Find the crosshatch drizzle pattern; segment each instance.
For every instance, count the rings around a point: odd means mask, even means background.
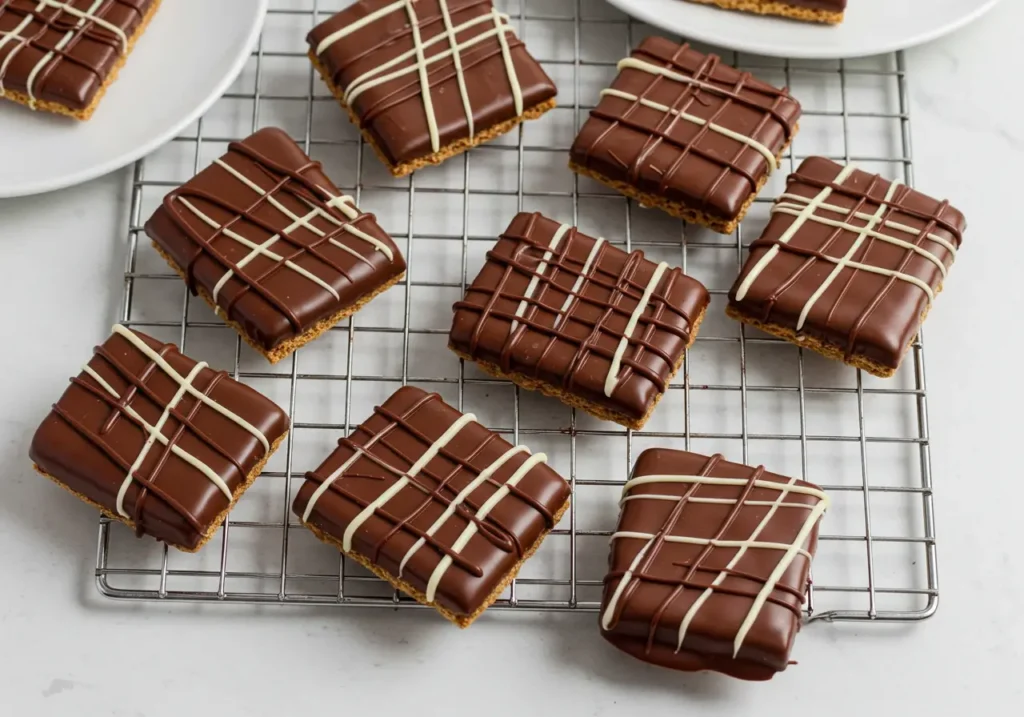
[[[732,236],[718,236],[647,210],[565,169],[572,137],[616,72],[616,63],[651,31],[594,0],[512,0],[496,3],[559,86],[559,107],[534,124],[435,168],[393,181],[348,123],[309,66],[301,34],[283,44],[274,29],[279,23],[309,29],[341,5],[327,0],[276,0],[250,67],[251,83],[238,83],[212,111],[166,150],[186,155],[187,172],[162,178],[156,156],[134,168],[121,322],[183,347],[273,397],[294,419],[289,441],[203,552],[186,559],[103,519],[99,529],[96,575],[100,592],[115,599],[415,607],[368,573],[316,541],[290,511],[302,476],[403,382],[438,392],[509,440],[546,454],[575,490],[572,507],[494,610],[598,610],[620,490],[639,451],[654,445],[727,455],[728,459],[814,482],[826,490],[833,504],[823,521],[805,613],[812,620],[919,620],[932,616],[938,604],[938,589],[923,343],[919,338],[896,378],[883,382],[723,318],[726,295],[788,174],[810,153],[853,162],[914,186],[906,67],[902,54],[842,63],[800,63],[724,53],[723,60],[794,91],[804,104],[802,130],[743,225]],[[391,233],[409,263],[408,278],[355,316],[272,369],[201,304],[192,304],[179,278],[153,259],[142,225],[165,195],[257,127],[273,124],[278,106],[291,121],[287,131],[317,160],[336,150],[351,152],[352,161],[326,169],[333,181]],[[703,330],[645,431],[633,433],[490,378],[444,351],[452,302],[459,300],[503,227],[519,211],[539,211],[630,251],[641,248],[652,261],[677,266],[707,284],[713,299]],[[220,133],[219,113],[244,107],[243,127]],[[329,415],[312,417],[312,406],[330,402]],[[545,134],[536,128],[563,122],[569,128]],[[487,231],[472,217],[481,211],[490,215]],[[419,318],[436,302],[429,328]],[[889,137],[880,147],[868,140],[879,132]],[[290,82],[275,76],[286,65]],[[429,223],[429,208],[444,219]],[[319,440],[314,450],[303,437]]]
[[[538,213],[518,215],[488,255],[484,269],[467,289],[465,300],[456,303],[450,346],[458,352],[498,364],[505,374],[516,372],[532,375],[555,387],[576,393],[588,400],[609,398],[608,407],[630,418],[643,417],[656,393],[664,391],[707,304],[705,289],[665,262],[656,264],[644,258],[640,250],[627,254],[603,239],[589,237],[572,227],[549,220]],[[537,351],[537,337],[543,342],[543,350]]]
[[[0,51],[8,45],[6,52],[0,52],[0,97],[4,96],[4,78],[18,54],[28,47],[41,55],[25,79],[25,91],[34,109],[40,90],[61,62],[69,63],[103,80],[102,62],[96,62],[96,53],[76,52],[78,45],[105,45],[115,49],[122,55],[128,51],[129,41],[128,35],[122,27],[108,20],[110,5],[98,1],[84,7],[65,0],[38,0],[31,2],[4,2],[0,7],[0,15],[7,13],[19,21],[0,32]],[[143,8],[124,0],[118,0],[113,4],[143,17]],[[50,45],[45,39],[51,32],[58,38]]]

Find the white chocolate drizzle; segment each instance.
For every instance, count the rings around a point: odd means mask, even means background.
[[[521,116],[524,110],[521,86],[513,62],[510,49],[504,28],[503,21],[508,22],[496,9],[491,8],[496,30],[500,30],[498,34],[498,39],[501,46],[507,74],[513,96],[515,112]],[[441,0],[442,4],[446,0]]]
[[[474,414],[464,414],[457,419],[414,463],[401,477],[379,496],[368,504],[348,525],[343,535],[343,548],[346,552],[351,551],[353,537],[362,524],[403,489],[423,468],[429,462],[467,425],[476,420]],[[312,496],[306,510],[307,515],[314,502]]]
[[[854,234],[854,240],[844,256],[836,258],[820,253],[814,257],[834,264],[834,268],[804,304],[796,324],[797,332],[802,330],[814,306],[843,270],[847,268],[896,279],[920,288],[932,303],[935,299],[935,290],[929,283],[914,275],[852,260],[868,238],[879,240],[916,254],[934,265],[943,279],[948,275],[949,268],[937,254],[917,244],[899,238],[896,233],[931,241],[946,249],[953,262],[958,254],[955,245],[947,239],[934,232],[926,232],[886,217],[890,210],[899,211],[900,207],[893,204],[896,194],[904,185],[897,180],[893,180],[875,212],[870,214],[845,208],[826,201],[833,191],[833,187],[841,185],[852,175],[857,166],[850,164],[827,186],[812,198],[790,193],[780,195],[770,213],[796,217],[794,221],[777,243],[786,245],[808,221]],[[780,250],[779,245],[773,245],[746,277],[737,290],[736,300],[742,300],[754,282]],[[841,220],[829,218],[821,213],[832,213],[845,219]],[[863,225],[853,225],[849,220],[854,218],[863,221]]]
[[[414,7],[414,0],[398,0],[332,33],[317,45],[315,55],[320,56],[341,39],[394,12],[404,10],[408,17],[413,48],[367,71],[350,82],[343,94],[344,102],[351,107],[356,98],[367,90],[412,73],[419,73],[420,91],[427,123],[432,152],[438,152],[441,147],[439,130],[429,80],[430,65],[452,58],[467,123],[468,138],[475,137],[473,108],[466,83],[462,60],[462,52],[494,37],[498,38],[517,115],[523,114],[523,99],[521,85],[514,64],[506,34],[516,34],[509,22],[509,17],[492,8],[489,14],[479,16],[457,25],[453,24],[446,0],[438,0],[445,29],[440,33],[424,42],[420,30],[420,22]],[[478,25],[492,22],[493,28],[460,43],[457,38],[458,34]],[[424,51],[446,40],[450,49],[427,56]],[[389,72],[393,68],[410,60],[414,63]]]
[[[666,262],[661,262],[656,268],[629,320],[614,354],[605,381],[604,392],[607,397],[611,397],[618,383],[618,376],[623,358],[640,317],[647,308],[653,294],[668,266]]]
[[[521,446],[516,446],[509,449],[496,459],[475,478],[467,484],[447,506],[443,512],[425,532],[426,537],[420,537],[406,553],[400,562],[398,574],[401,578],[405,567],[408,562],[426,542],[427,538],[433,536],[457,510],[473,491],[489,479],[504,464],[515,455],[521,452],[529,453],[528,448]]]
[[[660,538],[666,542],[702,546],[708,546],[726,548],[740,548],[745,547],[787,551],[790,547],[789,543],[770,542],[750,540],[730,540],[695,538],[684,536],[667,535]],[[632,531],[618,531],[612,534],[611,539],[640,539],[653,541],[658,537],[656,534]],[[810,553],[800,548],[800,554],[810,558]]]
[[[511,488],[520,482],[525,475],[537,465],[546,462],[546,455],[541,453],[530,456],[515,472],[480,508],[475,515],[475,520],[467,525],[452,546],[452,551],[456,553],[464,549],[470,540],[478,531],[478,521],[483,521],[487,516],[502,499],[509,494]],[[438,585],[453,561],[451,555],[445,555],[441,560],[429,579],[425,595],[428,602],[433,602]]]
[[[379,439],[383,437],[387,431],[376,434],[366,445],[356,449],[352,456],[348,459],[334,471],[319,485],[310,498],[303,513],[302,518],[303,522],[308,522],[309,518],[316,503],[319,499],[328,489],[330,485],[344,474],[356,461],[365,452]]]
[[[803,196],[789,193],[782,193],[772,211],[791,214],[805,207],[809,199]],[[871,215],[861,212],[852,212],[848,209],[822,201],[818,206],[825,211],[848,216],[852,215],[856,218],[864,220],[870,219]],[[882,227],[892,229],[913,236],[921,237],[923,231],[893,220],[887,219],[881,223]],[[915,250],[923,256],[927,254],[920,246],[913,244],[899,244],[897,239],[874,230],[867,233],[869,236],[896,243],[904,248]],[[958,251],[954,244],[941,235],[932,232],[927,234],[925,238],[942,246],[955,257]],[[815,219],[831,227],[839,224],[842,228],[846,228],[845,223],[819,218]],[[857,231],[858,227],[850,226],[850,231]],[[944,264],[939,260],[938,265],[945,268]]]
[[[806,206],[778,240],[778,244],[784,245],[789,242],[806,222],[825,201],[831,196],[833,189],[831,185],[823,188]],[[750,288],[767,266],[781,251],[779,245],[773,245],[760,259],[747,275],[736,291],[736,300],[741,301],[746,295]],[[851,164],[842,170],[838,176],[833,180],[833,184],[842,184],[856,169],[855,165]]]
[[[775,501],[743,501],[741,506],[767,507],[763,517],[746,540],[727,540],[700,538],[659,533],[655,534],[632,531],[616,531],[610,540],[634,539],[646,541],[621,577],[601,618],[602,629],[610,629],[618,604],[651,547],[660,539],[665,542],[736,549],[734,556],[692,603],[680,623],[675,651],[681,650],[690,625],[702,607],[749,550],[780,551],[781,557],[757,594],[739,627],[733,642],[733,657],[737,656],[750,630],[787,569],[798,555],[810,560],[812,555],[803,547],[812,530],[829,505],[829,499],[821,489],[796,483],[795,478],[782,482],[689,475],[647,475],[632,479],[624,485],[622,502],[634,500],[659,500],[677,502],[719,504],[736,506],[739,500],[658,494],[629,495],[631,490],[639,485],[676,483],[719,486],[751,487],[778,491]],[[787,507],[807,510],[807,514],[792,543],[757,540],[778,510]],[[791,493],[817,498],[815,503],[786,502]]]
[[[602,629],[607,630],[611,627],[612,621],[619,601],[623,593],[632,581],[633,576],[647,552],[653,544],[653,538],[648,540],[637,553],[629,567],[624,573],[616,587],[601,618],[601,623]],[[611,539],[613,542],[616,538],[614,534]]]
[[[429,80],[428,65],[424,52],[424,48],[419,27],[419,21],[411,1],[406,4],[406,10],[409,17],[416,61],[414,67],[418,71],[421,88],[421,96],[428,123],[428,127],[432,150],[436,153],[439,149],[439,131],[436,120]]]
[[[165,411],[157,425],[151,426],[129,405],[125,405],[124,409],[126,413],[141,424],[148,436],[142,452],[133,464],[118,491],[116,507],[118,514],[126,518],[131,518],[124,509],[123,501],[134,474],[141,466],[154,439],[166,447],[170,441],[162,434],[162,427],[170,411]],[[205,463],[176,445],[170,445],[171,452],[199,471],[230,500],[234,499],[232,493],[220,475]],[[86,365],[83,370],[116,399],[121,399],[120,394],[90,366]],[[168,406],[173,407],[185,393],[180,389],[175,399],[178,399]],[[196,369],[207,366],[201,363]],[[191,373],[190,378],[195,376]]]
[[[119,324],[113,327],[113,332],[127,339],[138,350],[161,369],[169,377],[179,385],[184,387],[185,391],[208,407],[219,413],[236,424],[255,437],[263,447],[265,455],[270,453],[270,444],[267,438],[259,429],[243,418],[198,390],[189,383],[162,357],[129,329]]]
[[[282,262],[285,267],[321,287],[336,300],[340,300],[339,294],[331,284],[307,269],[271,250],[272,246],[295,230],[303,228],[320,237],[328,236],[323,230],[311,223],[316,218],[322,218],[352,235],[370,244],[393,262],[393,252],[383,242],[356,227],[343,223],[327,211],[307,199],[303,200],[311,210],[303,216],[298,216],[266,190],[222,159],[216,159],[215,164],[226,171],[245,186],[266,197],[268,202],[292,222],[280,232],[273,235],[261,244],[257,244],[226,226],[221,225],[186,198],[180,196],[176,199],[201,221],[214,230],[250,249],[249,253],[235,264],[241,270],[259,256],[264,256],[273,261]],[[325,205],[328,209],[336,208],[351,220],[359,216],[359,212],[350,204],[354,201],[347,195],[333,196],[321,187],[317,187],[329,198]],[[223,288],[235,274],[234,269],[227,269],[212,289],[212,298],[216,303]],[[330,244],[363,261],[365,257],[331,236],[327,238]]]
[[[193,384],[196,377],[209,365],[204,362],[197,363],[185,378],[172,368],[164,359],[127,328],[116,324],[113,331],[133,344],[147,359],[155,364],[169,377],[178,384],[178,389],[168,402],[155,424],[150,424],[127,402],[121,408],[142,427],[147,436],[143,445],[130,467],[118,490],[116,498],[116,512],[126,519],[131,519],[123,504],[128,490],[149,454],[154,444],[159,443],[170,450],[172,454],[192,466],[211,482],[229,501],[233,500],[233,493],[222,477],[206,463],[169,440],[163,433],[164,426],[182,399],[189,394],[257,437],[268,453],[270,448],[265,436],[249,423],[215,401],[204,392],[198,391]],[[82,370],[115,399],[119,400],[123,397],[112,385],[87,363]]]
[[[280,239],[280,233],[272,236],[262,244],[257,244],[234,231],[221,225],[199,209],[191,202],[183,197],[178,197],[178,201],[187,208],[199,219],[216,231],[220,231],[224,235],[249,248],[251,252],[237,262],[236,266],[241,269],[258,256],[264,256],[276,262],[283,262],[285,267],[315,283],[330,293],[337,299],[338,295],[334,288],[309,271],[269,249],[269,247]],[[234,274],[234,270],[228,270],[221,278],[215,286],[212,293],[214,301],[218,300],[219,294],[223,287]]]
[[[473,113],[462,65],[460,47],[456,38],[458,30],[453,26],[447,2],[441,1],[440,6],[448,40],[451,48],[461,97],[468,127],[468,136],[471,138],[475,136]]]
[[[29,39],[19,34],[30,25],[34,19],[34,15],[31,13],[25,16],[17,26],[9,32],[4,33],[0,33],[0,51],[12,40],[16,41],[16,46],[11,49],[0,66],[0,99],[6,95],[3,83],[7,70],[15,57],[26,44]],[[45,2],[39,2],[32,13],[36,13],[45,7]]]
[[[453,561],[452,555],[461,552],[479,530],[478,526],[527,474],[536,466],[547,461],[544,453],[532,455],[524,445],[509,448],[483,469],[448,503],[442,513],[405,553],[399,564],[397,575],[400,579],[408,563],[417,553],[447,522],[479,487],[488,481],[504,466],[517,455],[524,454],[528,456],[506,481],[500,485],[476,511],[451,547],[451,554],[444,554],[428,579],[425,594],[428,602],[434,602],[437,588]],[[346,528],[342,542],[343,549],[350,552],[354,535],[365,522],[410,483],[428,463],[470,423],[476,420],[474,414],[463,414],[413,463],[407,471],[402,472],[383,463],[378,464],[398,476],[398,480],[362,509]],[[364,446],[352,446],[354,453],[321,482],[308,501],[302,515],[303,522],[307,522],[317,502],[333,483],[344,475],[361,456],[369,454],[370,447],[387,435],[392,425],[373,435]]]
[[[353,23],[338,30],[322,40],[315,50],[316,55],[321,55],[331,46],[338,41],[351,34],[367,26],[373,22],[405,6],[408,0],[397,0],[397,1],[373,12]]]
[[[601,90],[600,96],[611,96],[632,102],[638,103],[643,106],[674,116],[701,127],[707,126],[710,130],[746,145],[755,150],[765,158],[769,176],[778,166],[778,162],[774,154],[767,146],[753,138],[742,134],[684,111],[676,110],[663,104],[629,93],[611,88]]]
[[[78,18],[84,23],[92,23],[108,31],[117,36],[121,44],[121,55],[125,54],[128,49],[129,40],[124,30],[116,25],[94,14],[96,10],[104,0],[100,0],[85,11],[73,7],[71,3],[58,0],[39,0],[41,5],[59,9]]]
[[[521,318],[527,309],[541,277],[545,274],[549,263],[558,247],[562,239],[571,228],[568,224],[561,224],[552,236],[548,248],[544,253],[535,273],[531,278],[525,290],[524,295],[517,308],[515,314],[516,318]],[[513,320],[510,329],[510,334],[514,334],[519,325],[519,321]]]
[[[894,180],[890,185],[883,200],[879,205],[875,213],[866,222],[863,228],[855,228],[856,237],[845,255],[840,259],[835,261],[836,265],[830,273],[808,299],[801,311],[796,326],[797,332],[801,331],[811,310],[820,298],[848,264],[853,268],[862,268],[866,265],[851,261],[866,238],[866,233],[872,230],[878,222],[883,219],[900,184]],[[930,301],[934,299],[934,295],[930,287],[924,285]],[[815,222],[818,218],[816,214],[809,218]],[[897,273],[886,270],[880,270],[893,275]]]
[[[650,74],[662,76],[680,83],[692,85],[721,96],[731,96],[732,93],[715,85],[652,63],[633,57],[625,57],[616,64],[619,71],[626,69],[636,69]]]
[[[553,328],[557,328],[569,309],[572,302],[575,299],[583,284],[589,277],[590,270],[601,248],[605,241],[604,237],[598,237],[595,242],[583,266],[579,275],[570,290],[553,323]]]
[[[768,501],[746,500],[743,505],[754,507],[770,507],[804,509],[810,509],[814,507],[807,503]],[[679,500],[679,495],[645,494],[625,496],[620,500],[620,505],[635,500],[647,499],[674,502]],[[718,505],[734,505],[738,502],[732,499],[724,498],[708,498],[696,496],[692,496],[687,499],[687,503]]]
[[[343,542],[344,551],[350,550],[352,538],[355,532],[374,512],[388,501],[410,482],[429,461],[469,423],[476,420],[474,414],[464,414],[445,431],[395,483],[372,502],[355,518],[345,531]],[[326,478],[321,483],[311,496],[305,507],[302,517],[303,522],[307,523],[316,503],[332,484],[346,472],[364,453],[389,432],[390,427],[376,434],[363,446],[355,447],[355,452],[341,465]]]
[[[84,10],[76,8],[69,2],[63,2],[56,0],[39,0],[33,11],[29,14],[10,32],[0,34],[0,50],[12,39],[18,43],[9,53],[0,67],[0,97],[4,97],[6,93],[3,84],[3,78],[15,56],[24,48],[30,38],[21,37],[20,33],[24,30],[35,20],[40,19],[35,15],[47,7],[56,9],[78,18],[78,22],[57,41],[52,49],[44,53],[28,74],[26,82],[26,93],[29,99],[28,105],[32,110],[36,109],[38,100],[35,94],[35,82],[38,75],[58,53],[62,51],[85,28],[91,23],[112,33],[119,39],[121,55],[127,54],[129,40],[124,30],[95,14],[105,0],[94,0],[92,5]]]

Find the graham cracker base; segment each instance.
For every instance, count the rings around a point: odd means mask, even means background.
[[[336,99],[348,115],[352,124],[359,128],[364,138],[394,177],[403,177],[419,169],[432,165],[438,165],[450,158],[463,153],[474,147],[507,133],[526,120],[537,119],[557,105],[554,98],[525,109],[521,115],[476,132],[474,136],[460,139],[440,148],[437,152],[396,165],[392,164],[378,145],[372,135],[362,127],[358,117],[344,100],[344,92],[332,81],[330,73],[311,50],[308,57]]]
[[[425,594],[406,581],[395,577],[382,568],[372,563],[369,558],[355,551],[344,551],[342,541],[307,522],[302,522],[320,541],[335,547],[343,554],[369,570],[378,577],[389,583],[393,587],[415,599],[419,603],[433,608],[448,620],[463,629],[469,626],[489,607],[496,601],[516,576],[525,562],[537,551],[551,530],[543,531],[530,548],[526,550],[523,556],[505,575],[499,583],[478,608],[471,614],[465,615],[457,613],[435,602],[428,602]],[[553,524],[557,525],[571,503],[569,498],[553,517]]]
[[[736,10],[765,15],[773,15],[801,21],[831,24],[840,24],[844,19],[844,12],[800,7],[778,0],[689,0],[692,2],[711,5],[730,10]]]
[[[128,38],[128,46],[126,52],[120,56],[88,107],[79,110],[73,109],[61,103],[47,100],[37,100],[33,106],[31,99],[27,93],[13,90],[7,90],[0,94],[0,98],[7,99],[32,109],[67,116],[82,121],[90,119],[95,110],[99,105],[107,90],[116,80],[121,69],[131,54],[139,37],[143,34],[161,4],[162,0],[155,0],[132,36]]]
[[[198,293],[219,318],[234,329],[248,345],[261,354],[272,364],[276,364],[307,343],[314,340],[342,320],[356,313],[377,296],[386,291],[405,278],[407,272],[402,272],[377,288],[359,298],[355,302],[332,315],[319,320],[303,333],[285,341],[272,349],[268,350],[248,336],[241,325],[227,316],[203,287],[197,286]],[[175,271],[182,279],[187,281],[185,271],[153,240],[153,247]]]
[[[235,489],[230,503],[213,521],[200,541],[194,548],[173,543],[167,542],[168,545],[186,553],[195,553],[205,546],[221,526],[229,513],[239,499],[262,472],[265,465],[288,435],[287,431],[274,442],[269,451],[254,467],[243,482]],[[104,515],[113,521],[120,522],[135,531],[135,522],[122,516],[81,493],[73,489],[56,477],[46,472],[37,464],[33,464],[34,470],[84,502],[96,508]]]
[[[767,333],[786,340],[796,345],[813,351],[833,360],[837,360],[881,378],[891,378],[899,369],[883,365],[865,356],[857,354],[848,357],[845,349],[834,344],[809,335],[798,334],[795,330],[775,323],[766,322],[744,313],[732,305],[728,305],[725,312],[729,317]],[[917,336],[914,336],[904,349],[900,359],[907,354]],[[927,315],[928,309],[922,313],[922,322]]]
[[[657,394],[644,416],[637,419],[550,384],[538,378],[519,372],[505,372],[500,365],[489,361],[477,359],[449,344],[448,348],[459,357],[476,365],[486,373],[496,378],[510,381],[527,390],[540,392],[545,395],[555,398],[570,406],[584,411],[598,418],[616,423],[634,430],[642,429],[664,395],[664,392]],[[692,324],[687,349],[692,346],[707,311],[706,306]],[[680,369],[685,358],[685,353],[680,356],[665,382],[670,383]]]
[[[612,179],[599,172],[583,166],[570,159],[569,168],[578,174],[589,177],[648,207],[656,207],[671,215],[691,223],[700,225],[722,234],[730,234],[735,231],[768,181],[770,173],[766,173],[750,196],[740,209],[736,217],[728,220],[724,220],[688,206],[684,202],[670,200],[664,197],[642,191],[630,183]],[[781,158],[786,152],[799,130],[799,123],[793,127],[792,135],[776,156],[777,165],[781,164]]]

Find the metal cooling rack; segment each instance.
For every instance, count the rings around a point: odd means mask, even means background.
[[[596,0],[499,1],[560,88],[560,108],[489,145],[403,180],[390,179],[307,66],[302,35],[345,2],[278,0],[247,70],[210,113],[166,148],[134,166],[121,322],[180,344],[286,405],[294,422],[290,438],[205,551],[195,556],[178,553],[102,519],[95,576],[100,593],[115,599],[355,606],[417,606],[310,536],[291,514],[290,503],[304,472],[318,465],[334,444],[400,384],[413,383],[439,392],[461,409],[472,410],[490,427],[547,454],[574,487],[573,508],[494,609],[592,611],[598,608],[610,534],[617,515],[616,498],[637,453],[652,445],[690,448],[804,477],[829,491],[835,505],[825,518],[806,610],[809,620],[914,621],[935,614],[938,592],[923,341],[919,339],[896,378],[883,382],[732,322],[721,315],[725,295],[781,184],[769,185],[739,232],[723,237],[639,207],[564,168],[572,136],[622,56],[650,30]],[[493,240],[517,210],[540,209],[622,246],[676,262],[710,288],[714,303],[701,335],[646,431],[629,432],[481,374],[443,349],[452,300],[459,298]],[[364,209],[375,212],[403,249],[409,265],[408,280],[276,368],[256,356],[201,303],[194,303],[180,281],[152,253],[141,225],[165,193],[223,152],[225,144],[267,124],[282,124]],[[806,108],[802,130],[786,160],[790,168],[810,153],[859,163],[914,184],[907,78],[903,54],[836,63],[801,63],[725,53],[725,60],[790,87]]]

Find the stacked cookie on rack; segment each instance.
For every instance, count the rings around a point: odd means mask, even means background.
[[[787,667],[827,496],[812,484],[713,456],[656,449],[641,454],[624,489],[604,589],[600,629],[611,643],[644,660],[684,670],[713,669],[747,679],[765,679]],[[496,600],[568,509],[571,489],[539,453],[509,443],[469,415],[414,387],[403,387],[379,406],[304,480],[292,510],[315,535],[464,628]],[[651,416],[693,342],[709,305],[709,291],[683,271],[537,213],[519,213],[488,253],[479,274],[453,308],[449,348],[486,371],[638,431]],[[398,246],[369,213],[362,212],[282,130],[267,129],[229,146],[226,154],[167,198],[145,227],[162,257],[217,314],[270,362],[279,361],[402,280],[406,266]],[[134,529],[188,550],[200,548],[287,433],[288,418],[265,398],[150,338],[119,326],[54,407],[32,444],[37,469]],[[790,178],[729,297],[729,315],[882,376],[893,374],[948,273],[962,237],[962,215],[896,182],[811,157]],[[447,159],[552,108],[555,88],[504,17],[483,0],[361,0],[310,33],[310,58],[391,173],[400,175]],[[573,143],[570,166],[642,202],[720,232],[735,229],[797,133],[801,106],[789,93],[684,45],[652,37],[625,59]]]

